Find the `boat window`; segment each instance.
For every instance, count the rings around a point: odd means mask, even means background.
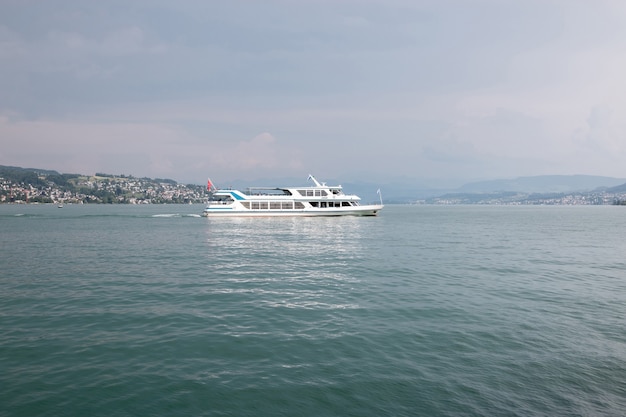
[[[253,202],[251,203],[251,207],[253,210],[257,210],[266,209],[267,207],[267,203],[265,202]]]
[[[322,196],[326,196],[329,194],[324,190],[298,190],[298,191],[302,196],[309,197],[318,196],[316,197]]]
[[[304,209],[304,204],[300,202],[294,202],[294,209]]]
[[[210,204],[224,204],[224,205],[233,203],[234,199],[229,195],[227,196],[214,196],[209,200]]]
[[[275,209],[273,210],[279,209],[277,210],[281,209],[281,202],[270,202],[270,209]]]
[[[282,202],[282,209],[293,209],[293,202]]]
[[[342,206],[345,207],[350,206],[350,203],[345,201],[343,203],[342,201]]]
[[[269,203],[266,201],[263,201],[259,202],[251,202],[251,209],[256,210],[267,210],[268,208]]]
[[[319,203],[317,202],[310,202],[311,206],[314,207],[318,207]]]

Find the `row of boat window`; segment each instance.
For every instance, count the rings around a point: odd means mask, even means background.
[[[303,209],[305,208],[303,203],[298,201],[294,202],[250,202],[246,201],[241,203],[245,208],[255,210],[280,210]],[[345,201],[343,202],[311,202],[310,204],[314,207],[324,208],[345,207],[350,207],[352,204],[349,202]]]
[[[316,196],[326,196],[328,195],[326,191],[324,190],[298,190],[299,193],[303,196],[309,197]]]
[[[304,209],[304,204],[300,202],[242,202],[243,206],[248,209],[270,209],[279,210]]]
[[[326,208],[339,207],[347,207],[351,206],[351,203],[346,201],[340,202],[334,202],[331,201],[327,202],[310,202],[310,204],[314,207]]]

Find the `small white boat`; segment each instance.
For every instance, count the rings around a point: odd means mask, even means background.
[[[245,192],[229,189],[214,189],[210,179],[207,186],[210,193],[209,201],[202,215],[206,217],[238,216],[375,216],[384,206],[380,197],[380,204],[361,205],[359,196],[344,194],[341,185],[331,186],[319,182],[310,174],[308,179],[313,181],[314,186],[293,187],[258,187],[250,188]]]

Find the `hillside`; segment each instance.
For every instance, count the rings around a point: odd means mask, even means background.
[[[562,176],[545,176],[525,177],[468,183],[456,189],[441,189],[428,186],[407,178],[377,183],[361,181],[342,183],[345,192],[359,195],[364,203],[376,202],[380,198],[376,190],[380,190],[385,204],[419,202],[429,204],[619,204],[626,199],[626,179],[608,177],[580,175]],[[8,166],[0,166],[0,203],[23,202],[55,203],[59,202],[136,204],[143,203],[198,203],[206,201],[207,195],[204,185],[180,184],[170,179],[137,178],[132,176],[98,173],[92,176],[77,174],[62,174],[56,171]],[[306,183],[301,177],[250,181],[237,180],[215,185],[243,189],[249,186],[291,186]],[[318,179],[334,185],[341,183],[333,179]]]
[[[22,202],[37,203],[106,203],[129,204],[162,203],[202,203],[206,198],[204,186],[178,184],[175,180],[163,179],[139,178],[123,175],[118,176],[100,173],[92,176],[76,174],[61,174],[56,171],[6,166],[0,166],[0,203],[18,203]]]
[[[544,176],[521,177],[513,179],[503,179],[468,183],[459,188],[456,192],[465,193],[508,192],[539,193],[558,193],[591,191],[603,187],[614,187],[626,183],[626,179],[600,176],[578,175],[548,175]]]

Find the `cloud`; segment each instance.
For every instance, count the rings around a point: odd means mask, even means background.
[[[254,169],[267,169],[276,167],[277,158],[275,145],[276,139],[270,134],[266,132],[258,135],[248,141],[242,141],[236,145],[233,160],[236,164],[240,166],[242,170],[246,171]]]
[[[144,168],[150,159],[158,159],[158,154],[167,155],[180,136],[180,133],[162,126],[135,124],[89,124],[51,121],[10,121],[5,117],[0,124],[0,137],[10,138],[10,143],[3,147],[0,157],[4,161],[13,161],[17,165],[55,169],[65,172],[92,173],[98,172],[125,173],[133,172],[139,175],[156,174],[160,172],[167,172],[167,165],[161,165],[157,171]]]
[[[587,127],[578,132],[578,137],[582,146],[588,151],[592,153],[598,153],[605,157],[612,157],[621,159],[623,161],[626,156],[626,123],[623,118],[615,119],[615,110],[605,104],[600,106],[594,106],[590,111],[587,120]]]
[[[279,141],[271,134],[267,132],[263,132],[248,140],[238,140],[231,143],[223,143],[218,150],[210,151],[210,166],[208,167],[223,177],[228,175],[241,177],[268,176],[283,176],[287,173],[304,168],[298,151]]]
[[[115,123],[80,123],[74,122],[11,120],[5,117],[0,120],[0,137],[11,138],[11,142],[0,149],[0,163],[13,165],[55,169],[65,172],[90,173],[103,172],[144,176],[173,178],[185,182],[201,182],[208,173],[217,178],[251,177],[261,174],[265,176],[284,176],[286,172],[305,169],[298,149],[278,141],[272,134],[265,132],[248,139],[241,139],[236,135],[231,135],[204,137],[191,134],[177,127],[163,124]]]
[[[4,2],[0,8],[0,163],[57,169],[63,171],[108,171],[203,182],[206,176],[303,175],[314,172],[347,180],[359,176],[458,177],[508,177],[546,173],[581,173],[623,176],[626,96],[626,3],[615,0],[505,2],[494,0],[447,1],[369,0],[274,2],[222,2],[186,1],[86,2],[63,0],[26,5],[20,2]]]

